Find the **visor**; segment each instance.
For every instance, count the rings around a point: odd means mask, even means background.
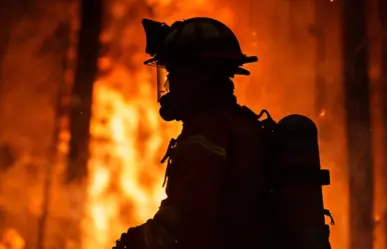
[[[154,73],[156,74],[157,90],[157,102],[160,102],[161,97],[168,93],[170,89],[169,88],[168,73],[166,69],[164,67],[156,65],[156,66],[153,67]]]

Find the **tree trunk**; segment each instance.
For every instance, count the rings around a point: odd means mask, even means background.
[[[381,45],[381,69],[380,82],[382,91],[381,95],[382,103],[383,121],[384,125],[384,137],[383,150],[387,152],[387,127],[386,129],[387,123],[387,0],[379,0],[379,15],[381,27],[381,38],[382,36]],[[383,169],[384,187],[385,198],[387,198],[387,161],[384,161]],[[387,231],[387,210],[385,210],[384,217],[382,217],[385,226],[384,231]],[[387,240],[385,237],[385,241]],[[387,249],[387,242],[386,245]]]
[[[350,241],[350,249],[358,249],[373,248],[373,165],[372,152],[369,95],[369,87],[366,34],[365,0],[342,0],[343,42],[344,77],[345,95],[345,103],[347,115],[347,136],[348,154],[350,203],[349,207]]]
[[[101,29],[101,18],[102,0],[83,0],[81,8],[81,22],[78,47],[77,66],[73,88],[73,94],[71,110],[70,133],[71,133],[68,170],[67,179],[69,181],[80,180],[87,176],[87,164],[89,153],[89,139],[90,135],[89,130],[91,114],[92,95],[93,85],[98,69],[97,64],[97,60],[99,56],[99,36]]]
[[[15,6],[14,1],[10,0],[2,0],[0,3],[0,22],[2,25],[2,31],[0,37],[0,119],[1,121],[2,112],[3,100],[2,96],[4,96],[6,91],[5,86],[5,80],[3,77],[3,59],[6,53],[13,22],[15,18],[17,10]],[[0,120],[0,139],[1,139],[1,135],[3,131],[3,125]]]

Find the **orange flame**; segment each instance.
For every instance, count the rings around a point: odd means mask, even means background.
[[[153,19],[170,23],[174,21],[195,16],[210,16],[224,22],[234,30],[249,35],[241,38],[242,45],[245,37],[247,48],[255,52],[259,48],[261,57],[272,58],[277,51],[270,52],[270,41],[262,40],[262,30],[248,28],[242,23],[241,12],[235,10],[230,1],[226,3],[215,0],[146,0],[147,6],[134,6],[130,0],[117,0],[111,6],[109,11],[112,17],[99,38],[103,44],[109,44],[109,52],[99,59],[99,67],[102,73],[95,85],[93,96],[93,115],[91,125],[91,155],[89,166],[88,198],[86,208],[89,215],[83,221],[84,229],[87,233],[83,239],[84,249],[109,248],[122,232],[129,227],[143,222],[155,213],[164,195],[161,185],[164,171],[159,165],[160,151],[168,142],[171,135],[176,136],[180,128],[179,125],[165,127],[158,115],[155,89],[151,69],[143,67],[145,42],[141,25],[141,18],[149,15],[149,6],[151,6]],[[269,102],[271,110],[281,115],[285,114],[277,99],[278,95],[262,94],[266,99],[254,99],[253,108],[264,102]],[[245,86],[238,84],[237,94],[245,100],[252,91]],[[266,63],[252,69],[256,73],[272,70],[270,64]],[[264,80],[269,81],[283,79],[273,71],[269,72],[273,75]],[[301,77],[309,87],[309,72]],[[288,51],[284,50],[276,53],[277,58],[282,58]],[[263,94],[269,91],[267,85],[262,84],[260,90]],[[325,168],[336,167],[334,162],[325,162]],[[324,108],[317,117],[325,118],[327,112]],[[132,13],[134,17],[128,18],[128,12]],[[144,15],[134,15],[135,11]]]
[[[145,221],[156,212],[161,201],[164,197],[164,190],[161,186],[164,170],[158,163],[161,157],[160,150],[165,146],[171,134],[177,135],[180,125],[172,125],[172,128],[164,129],[162,122],[158,115],[155,87],[150,69],[145,67],[138,68],[142,63],[144,56],[142,48],[140,52],[122,54],[123,58],[130,58],[134,61],[136,70],[131,70],[125,63],[125,59],[121,61],[109,53],[98,60],[100,70],[109,72],[95,83],[92,121],[91,128],[92,139],[91,144],[91,157],[89,162],[90,174],[88,193],[89,197],[87,206],[90,216],[84,220],[85,229],[90,234],[84,239],[86,248],[107,248],[129,227]],[[233,19],[229,8],[219,8],[210,1],[201,0],[191,1],[153,1],[147,2],[156,9],[157,17],[168,23],[184,17],[195,15],[208,15],[217,9],[218,17],[230,23]],[[133,39],[141,34],[140,19],[133,21],[132,25],[128,23],[118,43],[125,48],[132,46],[145,47],[144,39]],[[130,1],[117,1],[111,8],[111,12],[117,23],[127,12]],[[113,21],[103,32],[100,39],[102,43],[115,43],[113,30],[117,24]],[[172,5],[174,9],[174,15],[168,12]]]
[[[8,228],[7,230],[6,228],[1,237],[0,246],[1,249],[24,249],[25,247],[25,242],[24,240],[16,230],[11,228]]]

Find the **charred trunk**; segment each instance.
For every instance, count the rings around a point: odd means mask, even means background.
[[[99,36],[101,29],[101,10],[102,0],[83,0],[81,7],[81,22],[78,47],[77,66],[74,83],[71,111],[70,134],[71,132],[68,172],[67,177],[68,181],[81,180],[87,175],[87,163],[89,152],[88,147],[90,134],[89,130],[91,114],[92,95],[93,85],[97,72],[97,61],[99,54]]]
[[[2,107],[4,103],[2,98],[5,94],[6,90],[6,82],[3,76],[3,64],[4,58],[8,45],[11,31],[14,20],[16,18],[19,11],[17,1],[9,0],[4,0],[0,2],[0,22],[2,26],[2,31],[0,37],[0,120],[2,115]],[[3,126],[2,121],[0,121],[0,135],[0,139],[3,131]]]
[[[383,150],[387,152],[387,127],[386,129],[387,123],[387,0],[379,0],[379,16],[381,27],[381,38],[382,36],[381,45],[381,71],[380,80],[382,92],[381,94],[383,115],[384,131],[384,139]],[[385,160],[383,167],[385,189],[384,193],[387,193],[387,163]],[[385,226],[385,231],[387,231],[387,211],[386,209],[383,218]],[[384,197],[387,198],[387,195]]]
[[[350,234],[350,249],[356,249],[373,248],[373,167],[370,117],[369,84],[367,55],[365,4],[365,0],[342,0],[343,47],[345,102],[347,117],[347,134],[349,177],[350,204],[349,208]]]

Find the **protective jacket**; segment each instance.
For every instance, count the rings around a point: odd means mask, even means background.
[[[210,111],[201,113],[184,123],[182,132],[176,140],[172,140],[165,158],[168,162],[166,173],[166,188],[167,198],[162,202],[159,210],[153,218],[143,225],[131,229],[120,238],[119,247],[137,249],[168,249],[175,248],[180,249],[245,248],[253,246],[259,241],[260,228],[256,226],[258,206],[255,199],[260,183],[264,181],[260,173],[259,165],[262,158],[261,150],[262,144],[260,130],[255,121],[243,112],[240,106],[227,109]]]

